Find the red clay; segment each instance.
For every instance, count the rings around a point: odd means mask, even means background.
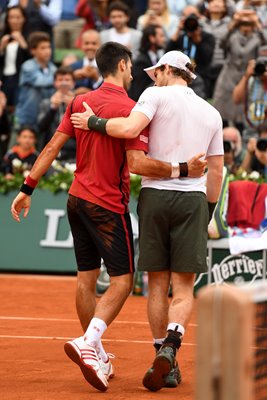
[[[127,301],[119,316],[104,335],[104,345],[106,350],[117,356],[113,361],[115,368],[115,376],[110,382],[110,386],[107,392],[99,392],[88,384],[84,379],[78,367],[68,359],[63,350],[64,344],[68,339],[76,337],[82,334],[75,310],[75,294],[76,282],[75,278],[66,278],[12,275],[0,275],[0,386],[1,400],[76,400],[105,399],[128,400],[135,399],[192,400],[194,389],[194,362],[195,342],[194,335],[195,327],[191,325],[187,329],[183,345],[179,352],[178,358],[183,380],[177,389],[164,389],[155,393],[147,391],[142,385],[142,377],[151,364],[155,353],[150,343],[151,337],[146,315],[146,298],[131,296]],[[191,324],[195,323],[192,317]]]

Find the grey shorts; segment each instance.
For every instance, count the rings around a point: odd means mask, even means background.
[[[207,265],[206,261],[207,249],[208,206],[205,193],[199,192],[188,192],[161,190],[150,188],[145,188],[141,190],[138,204],[139,226],[139,243],[140,249],[139,266],[139,270],[155,272],[159,271],[168,270],[175,272],[199,273],[207,271]]]

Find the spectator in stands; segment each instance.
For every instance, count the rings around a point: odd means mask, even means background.
[[[18,132],[17,139],[17,145],[13,147],[7,153],[4,158],[4,171],[6,179],[12,179],[15,173],[20,173],[24,175],[28,174],[38,156],[38,154],[35,148],[36,137],[36,133],[32,128],[28,127],[24,127]]]
[[[2,164],[3,158],[4,156],[7,151],[9,141],[11,130],[7,111],[6,106],[7,100],[5,95],[3,91],[0,90],[0,173],[2,170]],[[1,87],[1,83],[0,81],[0,85]]]
[[[242,138],[237,128],[233,127],[227,127],[223,129],[224,152],[224,164],[227,168],[230,173],[236,174],[242,162],[245,155],[244,151],[242,147]]]
[[[137,101],[142,92],[148,87],[152,85],[153,83],[148,75],[144,72],[144,68],[152,66],[156,64],[163,54],[163,50],[165,46],[166,42],[166,37],[163,28],[159,25],[149,25],[144,29],[141,41],[140,51],[138,57],[133,63],[132,70],[132,74],[133,78],[130,89],[128,94],[133,100]]]
[[[265,122],[267,118],[267,46],[264,47],[259,50],[260,55],[257,60],[251,59],[248,63],[246,71],[239,82],[234,88],[233,93],[233,99],[236,104],[243,104],[244,126],[243,137],[246,143],[250,136],[257,136],[258,131]]]
[[[196,92],[196,93],[202,97],[207,98],[209,89],[209,76],[210,66],[213,57],[215,45],[215,39],[213,35],[204,31],[201,26],[199,20],[199,14],[194,14],[186,15],[181,20],[176,32],[168,43],[167,45],[166,52],[173,50],[179,50],[189,56],[191,60],[196,63],[196,73],[198,77],[195,84],[198,85],[202,80],[204,84],[199,90],[197,86],[191,86]]]
[[[265,122],[259,130],[259,134],[258,138],[252,137],[248,140],[247,149],[241,168],[249,173],[249,172],[253,171],[257,171],[260,175],[264,177],[267,183],[267,118]]]
[[[174,0],[167,0],[168,7],[171,13],[175,15],[182,16],[183,14],[183,10],[188,6],[196,6],[199,4],[199,0],[178,0],[180,1]]]
[[[62,0],[9,0],[9,7],[20,5],[25,11],[27,18],[27,22],[25,28],[27,37],[31,33],[36,31],[40,31],[47,32],[52,40],[53,34],[53,27],[59,22],[62,10]]]
[[[69,53],[62,58],[61,66],[70,66],[78,61],[78,58],[76,54],[74,53]]]
[[[26,20],[26,16],[24,10],[19,6],[14,6],[7,10],[3,35],[0,42],[0,78],[2,81],[2,90],[6,95],[8,108],[13,111],[18,99],[18,92],[19,74],[21,66],[30,56],[27,43],[24,34],[24,27]]]
[[[131,51],[133,55],[133,60],[137,57],[140,44],[141,36],[142,36],[141,32],[135,29],[128,27],[128,23],[130,16],[130,10],[127,5],[120,1],[116,1],[111,3],[108,10],[108,14],[112,28],[105,30],[101,31],[100,35],[101,45],[109,41],[117,42],[128,47]]]
[[[232,100],[232,92],[246,70],[248,60],[256,58],[261,45],[265,44],[266,40],[259,20],[256,14],[253,10],[243,10],[235,13],[227,34],[222,43],[226,56],[226,60],[216,83],[214,94],[214,100],[213,104],[221,114],[224,121],[225,127],[231,123],[236,125],[242,123],[243,119],[243,112],[242,107],[236,107]]]
[[[224,52],[221,46],[221,41],[226,35],[228,31],[228,26],[231,20],[231,18],[226,14],[227,12],[225,0],[213,0],[207,3],[206,16],[201,22],[201,24],[204,30],[205,31],[211,34],[215,37],[215,48],[214,50],[210,68],[208,74],[208,78],[210,78],[206,80],[208,90],[207,95],[208,98],[212,98],[216,81],[223,66],[225,60],[224,56]]]
[[[85,31],[89,30],[94,29],[99,32],[103,30],[111,27],[111,25],[108,16],[108,7],[110,3],[110,0],[79,0],[76,9],[76,14],[81,18],[85,19],[85,23],[82,29],[81,35]],[[76,43],[79,48],[81,44],[81,36]]]
[[[145,14],[141,15],[138,19],[137,24],[137,29],[142,31],[146,26],[151,25],[159,25],[163,27],[166,34],[168,38],[172,37],[176,30],[179,23],[179,19],[177,15],[171,14],[168,9],[167,0],[148,0],[148,8]]]
[[[267,5],[266,0],[239,0],[236,5],[236,10],[239,11],[246,8],[251,8],[256,12],[259,19],[260,20],[264,30],[266,30],[267,28]]]
[[[84,23],[84,20],[76,15],[75,11],[78,1],[79,0],[66,0],[68,1],[63,1],[61,18],[59,23],[54,26],[54,42],[56,48],[66,48],[70,49],[75,48],[76,43],[79,36]]]
[[[229,15],[227,16],[232,17],[236,10],[236,4],[235,0],[224,0],[225,5],[226,9],[226,15]],[[209,1],[203,0],[200,2],[199,2],[197,6],[199,11],[202,15],[207,16],[208,14],[209,3],[214,0],[207,0]]]
[[[84,53],[84,57],[80,60],[71,65],[74,72],[74,76],[76,83],[75,88],[83,87],[93,90],[97,89],[101,84],[103,80],[98,70],[95,58],[96,51],[100,46],[100,37],[98,32],[94,30],[88,30],[83,33],[81,39],[81,48]]]
[[[44,32],[33,32],[29,38],[29,49],[33,57],[33,58],[22,64],[19,81],[19,98],[15,113],[16,119],[16,123],[18,126],[29,125],[36,129],[37,129],[37,114],[38,116],[40,102],[45,98],[50,98],[54,90],[53,85],[56,68],[54,64],[50,61],[51,55],[51,43],[49,35]]]
[[[74,80],[73,71],[68,67],[61,67],[55,72],[54,82],[55,92],[50,99],[45,99],[41,102],[38,120],[39,134],[42,139],[42,144],[41,148],[47,144],[53,135],[57,128],[66,110],[67,105],[74,99],[74,93],[73,89],[75,84]],[[72,138],[62,147],[60,154],[59,159],[63,161],[74,161],[76,156],[76,143],[74,138]]]

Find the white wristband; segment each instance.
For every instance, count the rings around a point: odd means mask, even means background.
[[[180,175],[180,168],[179,163],[171,163],[172,168],[171,177],[172,178],[178,178]]]

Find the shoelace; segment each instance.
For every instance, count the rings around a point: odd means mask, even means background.
[[[110,360],[111,359],[115,359],[115,355],[111,353],[106,353]]]

